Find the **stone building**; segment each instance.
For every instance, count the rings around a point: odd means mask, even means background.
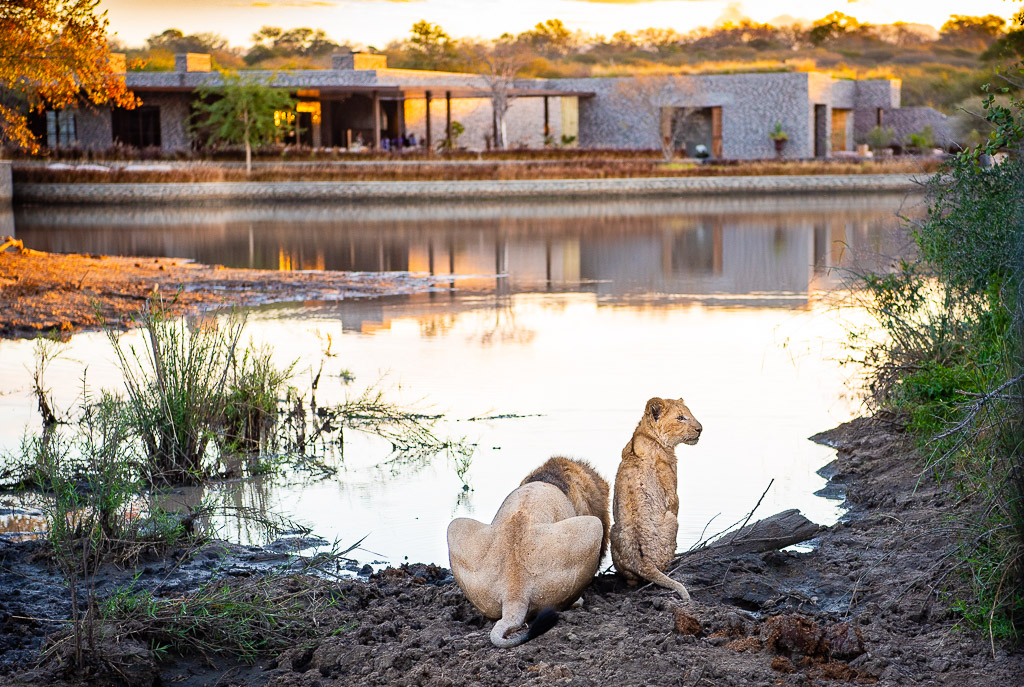
[[[515,80],[509,91],[513,99],[506,117],[508,146],[538,148],[551,143],[601,149],[656,149],[663,146],[691,156],[702,146],[711,157],[727,159],[773,158],[777,151],[768,133],[778,124],[788,137],[782,154],[791,158],[825,157],[854,149],[855,135],[900,110],[900,82],[896,80],[843,81],[814,71],[649,77]],[[335,54],[332,69],[244,73],[289,90],[297,97],[297,143],[314,148],[374,147],[414,139],[417,145],[436,146],[446,135],[450,122],[458,121],[466,132],[456,140],[460,148],[483,149],[493,147],[498,132],[486,79],[477,74],[388,69],[385,55]],[[209,54],[178,54],[174,72],[126,72],[126,84],[140,97],[143,105],[133,110],[82,107],[77,110],[45,113],[33,122],[37,132],[49,146],[72,145],[89,149],[106,149],[118,144],[173,152],[190,149],[192,141],[187,122],[200,85],[219,85],[221,74],[212,70]]]

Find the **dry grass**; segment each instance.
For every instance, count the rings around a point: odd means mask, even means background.
[[[186,164],[152,171],[127,170],[113,164],[108,171],[69,168],[53,169],[32,165],[14,164],[14,183],[193,183],[247,181],[266,182],[289,181],[437,181],[571,179],[669,177],[748,176],[911,173],[931,173],[937,170],[940,161],[935,158],[902,158],[886,161],[829,160],[825,161],[744,161],[701,164],[682,162],[667,164],[646,155],[628,158],[610,159],[583,155],[557,159],[522,160],[514,163],[493,159],[463,164],[425,160],[417,164],[395,164],[385,161],[354,164],[324,162],[279,164],[265,163],[256,166],[250,176],[243,168],[205,163]]]

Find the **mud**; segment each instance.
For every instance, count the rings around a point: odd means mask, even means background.
[[[341,595],[335,618],[337,635],[310,639],[252,667],[219,659],[211,665],[197,658],[175,659],[137,672],[140,684],[300,686],[403,685],[806,685],[852,684],[1012,686],[1024,683],[1024,653],[991,642],[983,633],[959,629],[949,606],[959,579],[949,573],[950,542],[946,518],[956,507],[931,478],[919,479],[915,453],[898,429],[883,421],[860,419],[816,438],[838,448],[837,460],[828,467],[833,488],[845,489],[850,510],[845,520],[823,532],[809,553],[787,551],[707,561],[678,573],[695,600],[686,606],[662,588],[628,588],[615,575],[601,574],[586,591],[582,608],[568,610],[550,632],[522,646],[504,650],[492,647],[487,636],[491,625],[465,599],[444,567],[416,565],[384,570],[368,579],[332,582]],[[3,683],[59,686],[75,682],[30,668],[28,663],[50,626],[21,619],[27,616],[65,617],[56,578],[30,559],[33,543],[3,544],[0,584]],[[273,556],[263,549],[236,550],[212,568],[219,574],[259,574],[258,565],[271,561],[236,561],[230,556]],[[203,567],[205,553],[187,565]]]
[[[379,274],[323,271],[276,271],[226,268],[167,258],[145,258],[49,253],[11,248],[0,252],[0,338],[32,337],[44,332],[68,333],[81,329],[97,328],[105,322],[124,327],[133,326],[132,318],[154,291],[160,295],[165,307],[174,314],[189,314],[200,310],[229,306],[248,306],[280,301],[329,300],[422,292],[437,286],[437,279],[402,273]]]

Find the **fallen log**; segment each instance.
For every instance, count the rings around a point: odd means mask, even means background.
[[[673,568],[683,563],[714,558],[720,558],[749,553],[761,553],[779,549],[811,539],[825,528],[810,521],[796,509],[790,509],[763,519],[722,536],[718,539],[688,551],[677,554],[669,566]]]

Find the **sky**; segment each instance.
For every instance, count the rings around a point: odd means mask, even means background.
[[[813,20],[837,10],[855,17],[861,22],[886,23],[900,21],[941,26],[951,14],[1011,16],[1021,3],[1003,0],[848,0],[646,0],[178,0],[101,0],[100,8],[107,11],[111,31],[128,46],[141,46],[147,37],[173,27],[187,34],[212,31],[226,37],[233,46],[249,47],[252,35],[262,26],[323,28],[335,42],[382,48],[391,40],[408,37],[411,24],[423,19],[442,26],[451,36],[493,38],[505,32],[519,33],[546,19],[559,18],[571,29],[609,36],[620,30],[633,31],[648,27],[671,28],[683,33],[700,26],[712,26],[726,19],[750,18],[756,21],[779,23],[786,18]]]

